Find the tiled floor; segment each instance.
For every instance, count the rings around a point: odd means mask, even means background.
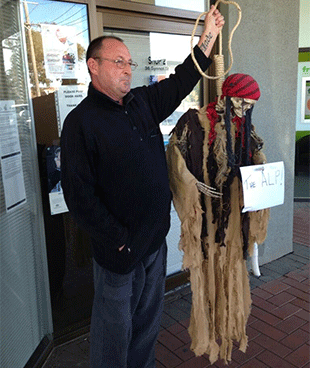
[[[293,245],[294,252],[259,268],[262,274],[260,278],[250,277],[252,293],[252,309],[247,328],[247,332],[249,339],[249,345],[245,354],[241,352],[236,348],[233,352],[231,361],[228,366],[232,368],[310,368],[309,352],[310,348],[309,336],[310,330],[309,323],[310,307],[309,254],[310,248],[309,227],[310,219],[310,202],[295,202]],[[190,338],[187,331],[189,320],[191,304],[191,294],[189,284],[167,295],[166,294],[165,308],[156,350],[157,368],[199,368],[224,367],[223,361],[219,361],[211,366],[207,356],[195,357],[190,348]],[[88,334],[54,349],[43,368],[67,368],[76,367],[89,368],[88,360],[89,352],[89,336]]]

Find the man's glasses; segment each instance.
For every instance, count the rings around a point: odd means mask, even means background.
[[[104,60],[109,61],[115,63],[115,64],[118,68],[123,69],[129,64],[131,68],[133,71],[137,68],[138,64],[136,62],[130,61],[128,62],[121,58],[119,59],[113,60],[113,59],[97,57],[93,57],[93,59]]]

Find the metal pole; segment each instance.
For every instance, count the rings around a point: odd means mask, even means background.
[[[34,49],[31,27],[29,16],[28,6],[26,1],[23,2],[26,20],[25,25],[27,29],[28,33],[30,48],[30,52],[33,69],[34,76],[34,80],[36,92],[37,97],[41,96],[37,71],[36,61]]]

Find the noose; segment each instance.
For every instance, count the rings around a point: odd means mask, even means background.
[[[215,76],[209,76],[203,72],[198,63],[195,57],[194,52],[193,42],[196,31],[200,20],[202,16],[207,14],[207,12],[204,12],[199,15],[197,19],[192,33],[191,40],[191,55],[194,63],[202,76],[208,79],[216,80],[216,84],[217,96],[221,96],[222,86],[224,79],[225,75],[231,70],[233,63],[233,55],[231,46],[233,34],[239,25],[241,20],[241,8],[236,2],[228,0],[217,0],[215,7],[216,9],[220,2],[227,4],[232,4],[237,8],[238,12],[238,19],[236,24],[230,33],[228,41],[228,49],[230,57],[230,64],[226,71],[224,71],[224,56],[222,53],[222,31],[220,31],[219,36],[219,54],[214,55],[215,69]]]
[[[234,5],[238,11],[238,18],[237,22],[230,33],[228,41],[228,49],[230,57],[230,64],[225,72],[224,67],[224,56],[222,52],[222,30],[219,34],[219,54],[214,55],[215,69],[215,76],[210,76],[204,73],[200,67],[195,57],[194,52],[193,41],[200,20],[202,16],[207,14],[207,12],[201,13],[197,19],[191,37],[191,55],[194,63],[197,69],[204,78],[215,80],[216,82],[216,92],[218,97],[215,109],[216,109],[222,122],[224,123],[224,117],[226,108],[225,104],[225,100],[220,98],[222,94],[222,87],[226,74],[231,70],[233,63],[233,59],[232,46],[231,48],[233,34],[241,22],[241,8],[236,2],[228,0],[217,0],[215,7],[216,9],[220,2]],[[224,237],[225,217],[228,221],[229,212],[225,215],[223,211],[223,182],[215,192],[219,190],[215,196],[214,193],[214,187],[211,195],[213,204],[212,205],[214,214],[215,216],[215,208],[220,208],[220,230],[219,228],[216,235],[217,241],[223,245]],[[230,130],[227,133],[227,139],[231,139]],[[231,142],[227,145],[232,148]],[[203,193],[200,187],[197,188]],[[229,116],[230,114],[230,106],[229,108]],[[226,188],[226,191],[231,189]],[[209,197],[210,193],[208,193]]]

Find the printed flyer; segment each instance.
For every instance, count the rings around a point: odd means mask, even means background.
[[[2,177],[4,189],[6,211],[8,212],[19,207],[26,202],[26,195],[22,162],[22,157],[16,115],[15,101],[11,100],[0,101],[0,153]]]
[[[77,69],[76,65],[78,58],[76,35],[76,29],[72,26],[64,26],[45,24],[40,24],[42,32],[42,37],[44,58],[46,77],[51,80],[60,79],[76,79]]]
[[[47,147],[46,156],[48,183],[49,198],[51,215],[60,214],[60,213],[69,212],[65,202],[62,188],[61,183],[61,157],[60,159],[61,152],[61,148],[57,145],[53,146]]]

